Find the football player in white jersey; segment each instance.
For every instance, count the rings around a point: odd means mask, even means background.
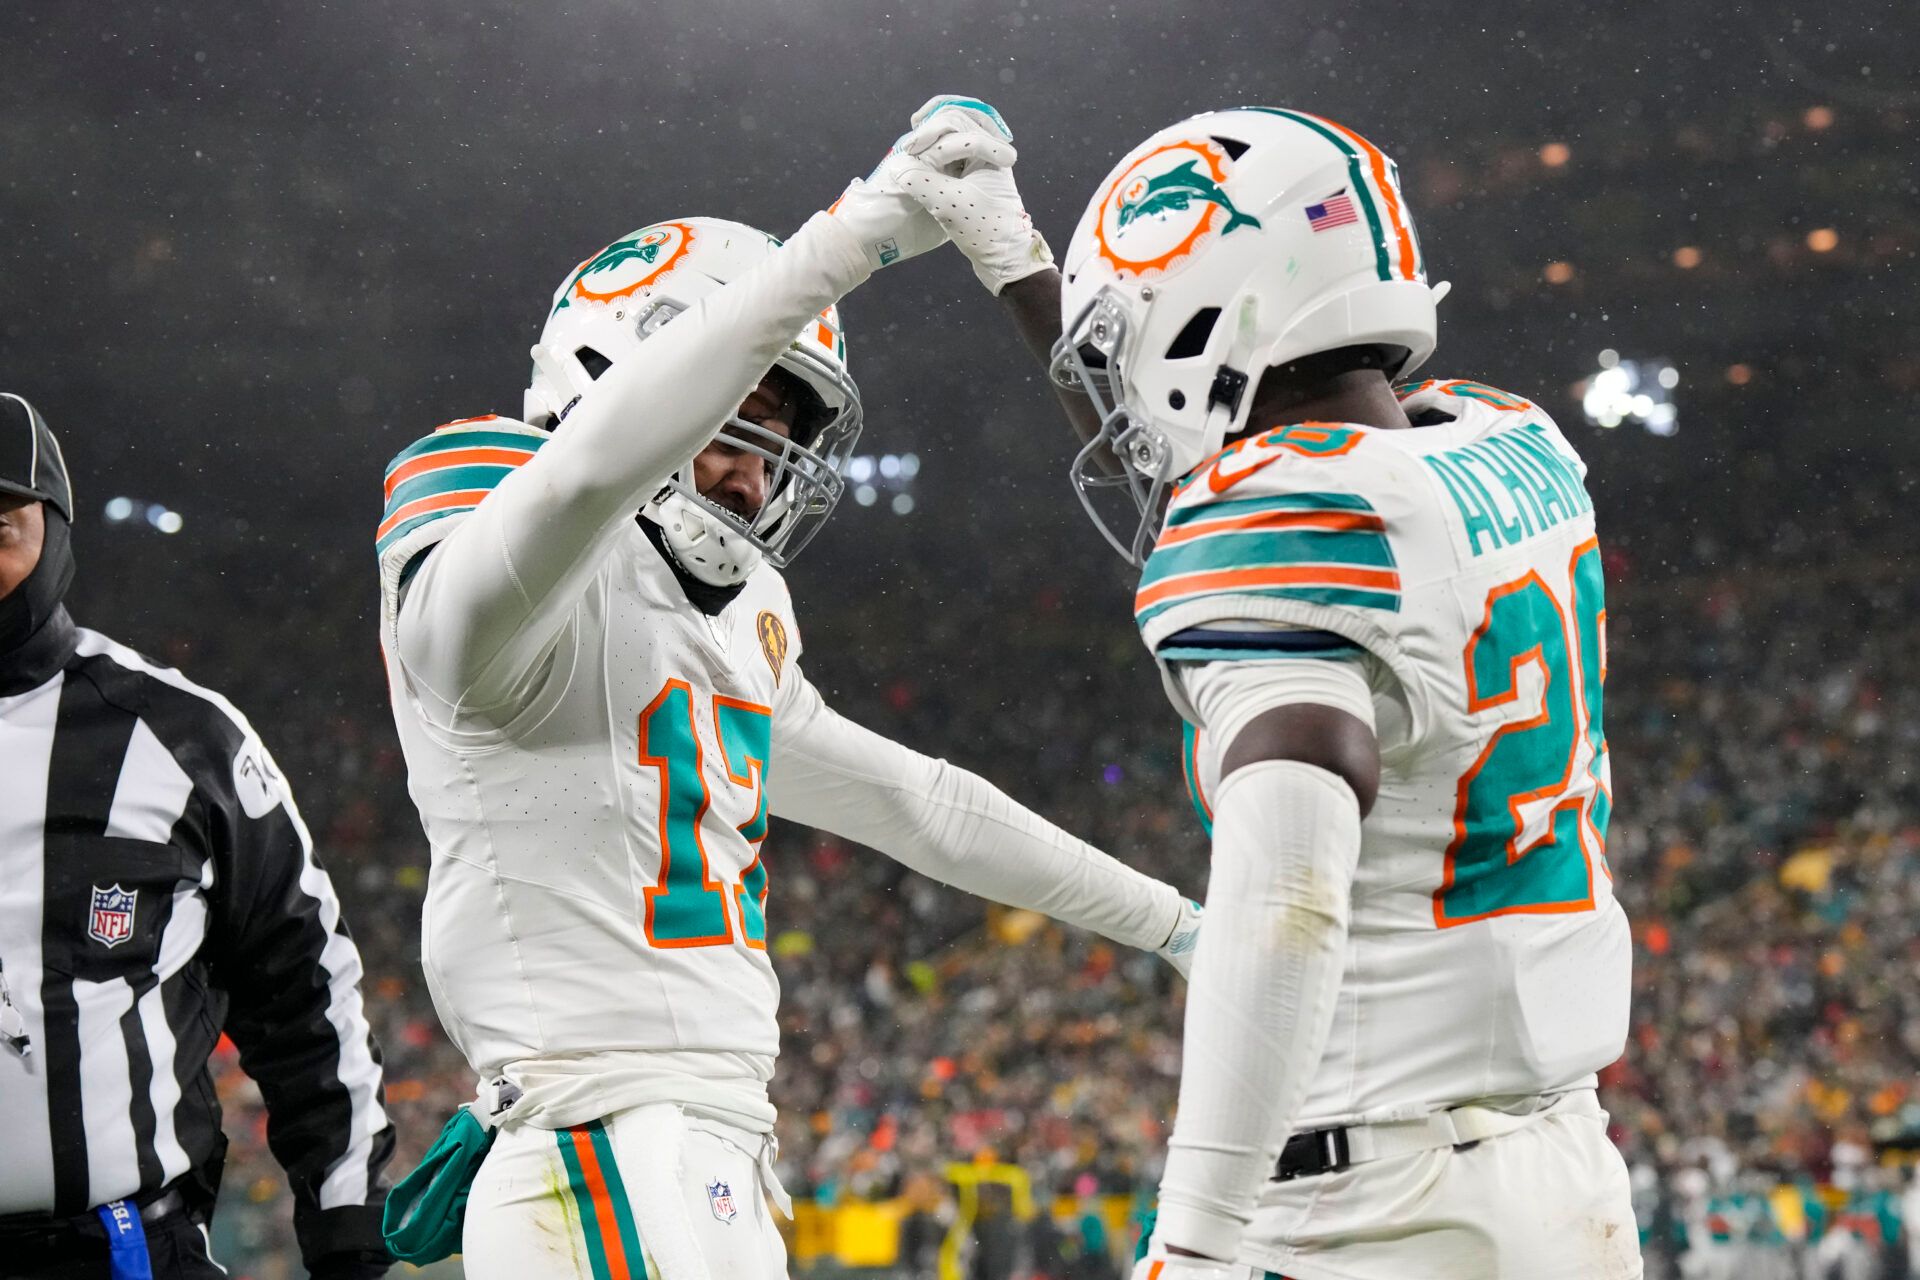
[[[792,600],[779,572],[832,509],[861,421],[835,302],[879,267],[937,246],[945,233],[889,180],[891,159],[783,243],[742,224],[703,217],[657,222],[615,242],[571,271],[552,301],[520,420],[491,416],[449,424],[401,452],[389,467],[378,543],[384,653],[413,796],[432,846],[421,958],[442,1023],[482,1079],[480,1094],[389,1208],[390,1238],[413,1261],[458,1249],[461,1200],[468,1276],[773,1280],[787,1273],[767,1199],[785,1205],[773,1168],[768,1082],[779,1047],[767,904],[780,872],[759,857],[770,814],[840,834],[956,887],[1057,918],[1185,964],[1199,908],[1020,807],[982,779],[840,719],[806,678]],[[861,920],[816,923],[815,928],[860,931]]]
[[[1462,380],[1396,384],[1434,351],[1437,301],[1392,160],[1349,128],[1297,111],[1240,108],[1198,116],[1156,133],[1116,164],[1084,214],[1059,273],[1030,273],[1002,291],[1031,346],[1050,345],[1055,380],[1091,401],[1074,476],[1090,515],[1141,575],[1134,616],[1188,732],[1190,781],[1213,843],[1207,919],[1189,992],[1182,1085],[1154,1234],[1135,1275],[1157,1280],[1276,1275],[1301,1280],[1588,1280],[1641,1274],[1627,1174],[1595,1097],[1596,1073],[1624,1049],[1631,947],[1603,850],[1612,796],[1602,713],[1605,645],[1602,563],[1582,461],[1545,411],[1526,399]],[[994,263],[1027,220],[1011,177],[1012,141],[990,107],[935,99],[916,119],[918,157],[898,177],[977,262]],[[1092,496],[1105,487],[1129,496],[1117,521]]]

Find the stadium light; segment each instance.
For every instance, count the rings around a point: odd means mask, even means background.
[[[139,522],[162,534],[176,534],[184,528],[184,516],[161,503],[138,500],[128,496],[114,496],[103,505],[102,516],[109,527],[125,526]]]
[[[856,505],[870,507],[879,503],[883,495],[888,495],[887,506],[895,515],[907,515],[915,509],[916,501],[912,494],[913,481],[921,469],[920,459],[914,453],[857,455],[847,458],[842,467],[842,474],[853,487],[852,495]]]
[[[1617,351],[1608,348],[1599,353],[1596,362],[1599,368],[1577,388],[1585,418],[1594,426],[1609,430],[1631,421],[1657,436],[1673,436],[1677,430],[1677,406],[1671,394],[1680,383],[1679,371],[1665,359],[1624,360]]]

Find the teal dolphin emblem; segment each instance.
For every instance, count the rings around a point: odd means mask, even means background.
[[[635,258],[649,265],[654,264],[662,246],[669,237],[663,234],[656,233],[650,238],[640,236],[616,242],[603,250],[583,268],[576,279],[599,272],[614,269]]]
[[[1187,210],[1195,199],[1218,206],[1227,212],[1228,219],[1220,234],[1225,235],[1242,226],[1258,229],[1262,226],[1258,219],[1240,212],[1218,184],[1197,169],[1198,160],[1190,160],[1178,167],[1148,180],[1136,194],[1122,196],[1118,217],[1119,226],[1125,227],[1140,217]]]
[[[579,269],[560,300],[554,308],[554,313],[569,306],[571,288],[588,275],[617,268],[627,262],[638,259],[650,267],[656,262],[662,247],[671,237],[663,232],[651,231],[637,234],[631,238],[614,242]]]

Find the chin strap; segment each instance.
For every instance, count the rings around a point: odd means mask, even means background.
[[[1240,409],[1250,382],[1248,368],[1253,356],[1258,321],[1258,302],[1250,296],[1243,300],[1237,314],[1234,340],[1216,372],[1208,393],[1203,458],[1215,451],[1232,435],[1241,421]]]
[[[671,570],[691,604],[706,616],[715,616],[725,609],[744,589],[746,581],[728,586],[717,586],[706,582],[690,574],[673,554],[663,530],[653,521],[642,515],[635,518],[649,540]]]

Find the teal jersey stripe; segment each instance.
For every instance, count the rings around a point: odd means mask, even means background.
[[[551,436],[535,427],[523,427],[519,429],[476,428],[445,429],[418,440],[397,454],[388,463],[385,470],[388,474],[400,464],[426,454],[466,448],[499,447],[537,451]]]
[[[619,1234],[633,1280],[648,1280],[648,1273],[630,1201],[604,1125],[599,1121],[593,1121],[586,1129],[603,1173],[614,1208]]]
[[[389,516],[409,502],[444,493],[468,490],[490,490],[516,467],[508,464],[469,464],[443,467],[422,472],[409,478],[395,489],[386,506],[385,515]]]
[[[1212,596],[1223,600],[1235,597],[1259,596],[1294,600],[1323,605],[1381,609],[1390,612],[1399,612],[1400,598],[1398,593],[1346,587],[1289,586],[1281,587],[1229,589],[1164,600],[1136,614],[1136,623],[1142,626],[1166,610]]]
[[[1308,658],[1320,660],[1345,660],[1361,656],[1365,651],[1360,645],[1348,643],[1319,649],[1275,651],[1265,651],[1197,646],[1164,646],[1155,653],[1161,660],[1210,661],[1285,660],[1299,658]]]
[[[1371,531],[1291,530],[1248,530],[1213,534],[1159,548],[1150,554],[1139,584],[1143,588],[1172,576],[1199,571],[1333,564],[1388,568],[1398,567],[1385,534]]]
[[[416,529],[435,520],[457,515],[464,515],[476,509],[476,505],[461,505],[442,509],[417,515],[402,522],[376,541],[376,554],[383,554],[391,546]]]
[[[1350,176],[1371,229],[1376,255],[1376,267],[1381,281],[1389,281],[1395,278],[1392,272],[1387,229],[1376,203],[1365,158],[1358,150],[1338,134],[1313,118],[1290,110],[1266,107],[1254,107],[1249,109],[1283,117],[1311,130],[1335,146],[1347,159]]]
[[[1176,505],[1167,518],[1167,527],[1176,527],[1197,521],[1274,511],[1330,511],[1372,513],[1375,509],[1366,499],[1357,495],[1340,493],[1300,493],[1233,499],[1225,501]]]

